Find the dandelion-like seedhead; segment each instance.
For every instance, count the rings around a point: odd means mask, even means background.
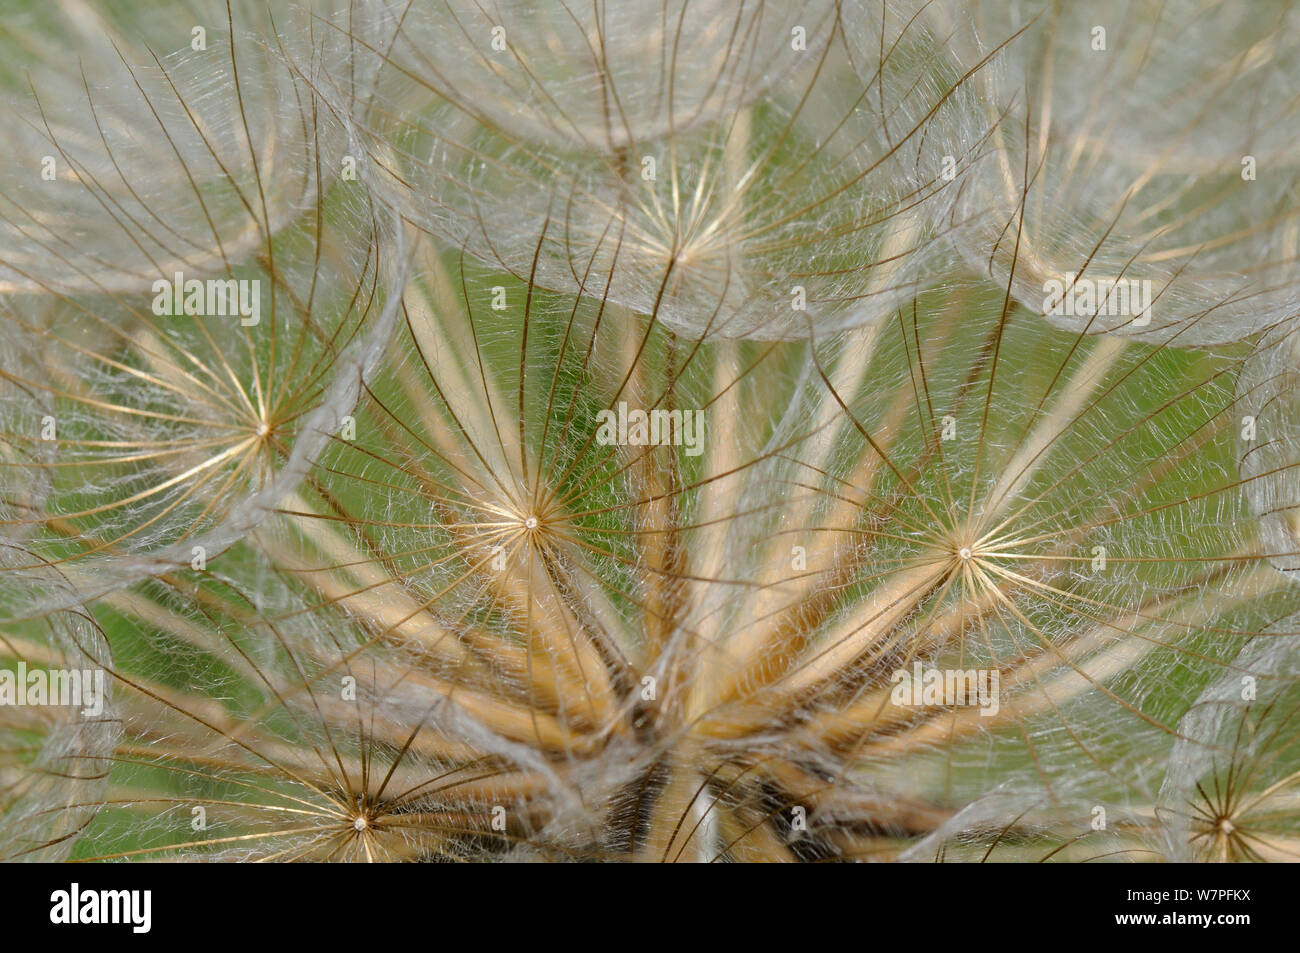
[[[1266,3],[1250,8],[1191,0],[1169,4],[1117,2],[1086,6],[1059,2],[1016,4],[932,5],[957,38],[982,38],[957,44],[964,62],[986,57],[986,38],[1020,27],[1025,32],[974,80],[984,86],[990,112],[1012,103],[994,135],[998,157],[968,194],[975,210],[1000,206],[1003,211],[984,217],[972,244],[957,236],[969,262],[1001,284],[1010,284],[1021,303],[1074,330],[1085,326],[1088,316],[1050,306],[1047,281],[1147,281],[1150,310],[1104,314],[1092,328],[1165,340],[1176,335],[1183,345],[1240,340],[1295,315],[1299,228],[1296,210],[1297,165],[1285,145],[1296,122],[1295,79],[1300,66],[1292,42],[1297,11],[1288,3]]]
[[[261,4],[207,0],[163,17],[122,4],[89,5],[22,3],[7,13],[0,81],[12,108],[1,127],[12,155],[29,156],[34,164],[8,163],[0,176],[0,293],[110,293],[149,287],[157,277],[179,270],[218,272],[257,253],[274,233],[293,223],[316,198],[323,155],[335,148],[304,83],[280,61],[308,44],[297,39],[310,31],[308,15]]]
[[[809,315],[826,330],[885,316],[952,263],[951,235],[972,225],[954,209],[966,177],[989,150],[990,124],[960,68],[936,56],[936,38],[912,4],[852,7],[819,0],[777,11],[769,5],[687,6],[656,11],[649,34],[617,34],[618,20],[559,15],[540,32],[520,24],[521,44],[493,47],[515,27],[488,28],[483,10],[445,20],[441,5],[407,5],[356,43],[365,74],[376,77],[364,110],[354,114],[371,184],[421,227],[519,275],[533,274],[548,287],[579,291],[591,261],[612,278],[603,295],[683,333],[773,338],[802,335]],[[688,29],[691,18],[707,16],[726,33],[708,58],[691,54],[707,36]],[[430,51],[464,43],[467,77]],[[324,89],[326,101],[355,102],[351,85]],[[505,113],[493,92],[501,85],[511,90],[513,112]],[[614,55],[631,35],[638,36],[636,58]],[[646,58],[632,91],[628,67]],[[542,131],[518,117],[547,116]],[[537,225],[555,222],[537,247]],[[550,41],[543,60],[533,44]],[[530,112],[519,101],[548,103]]]
[[[80,607],[53,612],[24,624],[6,624],[0,628],[0,658],[4,659],[6,678],[0,686],[7,707],[0,733],[0,861],[56,861],[70,856],[79,837],[96,816],[108,789],[112,758],[121,726],[107,679],[94,677],[110,657],[110,649],[88,609]],[[29,673],[76,673],[79,687],[84,677],[87,690],[73,706],[50,705],[62,689],[54,681],[29,678]],[[41,587],[66,592],[66,582],[50,570],[39,580]],[[8,545],[0,547],[0,558],[9,559],[16,555]],[[17,692],[33,704],[15,705]]]
[[[14,497],[4,505],[0,536],[28,541],[33,555],[0,568],[14,587],[52,561],[81,579],[80,595],[171,566],[201,562],[256,523],[349,411],[376,345],[396,318],[387,290],[394,279],[392,215],[345,187],[332,170],[341,130],[311,98],[310,85],[278,58],[275,35],[259,38],[221,4],[207,11],[214,44],[196,52],[222,66],[218,73],[160,59],[141,66],[121,57],[108,90],[123,101],[102,105],[86,79],[81,100],[59,100],[67,119],[51,121],[36,92],[38,124],[55,176],[26,185],[4,220],[38,263],[28,267],[20,254],[5,260],[16,276],[10,293],[0,299],[5,475]],[[206,75],[214,90],[197,92],[172,77]],[[53,197],[57,215],[33,215],[36,193]],[[95,223],[95,234],[66,226],[63,215]],[[112,49],[110,38],[95,39],[101,54]]]
[[[357,0],[346,4],[203,5],[132,32],[133,14],[111,8],[96,30],[63,4],[29,13],[7,41],[28,58],[60,30],[86,49],[85,79],[44,64],[12,129],[35,159],[0,190],[0,648],[5,666],[58,689],[36,701],[0,668],[0,858],[271,860],[1272,860],[1291,854],[1296,590],[1293,257],[1286,249],[1290,45],[1284,30],[1192,4],[1119,10],[897,2],[488,5]],[[1213,61],[1188,48],[1188,23],[1207,21],[1225,52]],[[1126,108],[1155,115],[1138,134]]]
[[[1297,846],[1294,840],[1297,779],[1289,753],[1294,749],[1296,704],[1293,664],[1288,653],[1271,640],[1251,640],[1238,654],[1238,673],[1227,674],[1203,695],[1183,718],[1179,763],[1167,778],[1161,792],[1162,807],[1167,813],[1168,847],[1180,860],[1294,862]]]

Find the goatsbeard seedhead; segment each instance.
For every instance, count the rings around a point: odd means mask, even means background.
[[[361,0],[339,5],[201,3],[132,31],[126,9],[88,22],[65,3],[33,7],[0,43],[0,85],[33,72],[9,135],[22,157],[0,179],[0,858],[350,860],[1283,859],[1294,854],[1297,525],[1294,224],[1285,144],[1295,140],[1287,11],[1251,23],[1221,5],[1171,4],[1225,53],[1202,56],[1145,5],[1100,6],[1101,34],[1065,4],[1002,5],[846,0],[561,7]],[[36,60],[51,33],[77,41],[85,77]],[[1159,113],[1135,131],[1125,109]]]

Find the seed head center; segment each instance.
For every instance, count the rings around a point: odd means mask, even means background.
[[[353,822],[354,829],[358,832],[364,832],[369,826],[367,818],[363,815],[358,815]]]
[[[972,557],[972,552],[970,548],[964,546],[959,549],[957,554],[960,559],[964,561],[969,561]]]
[[[525,529],[531,531],[537,529],[539,522],[536,516],[529,515],[523,522]]]

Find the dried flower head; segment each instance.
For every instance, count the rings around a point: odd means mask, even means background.
[[[1239,340],[1294,315],[1300,302],[1300,222],[1295,199],[1299,169],[1288,146],[1300,121],[1293,90],[1300,72],[1296,9],[1286,2],[1241,6],[1189,0],[1170,3],[1120,2],[1082,5],[1046,0],[1023,5],[934,3],[927,11],[986,42],[958,44],[964,62],[984,58],[987,38],[1024,30],[975,81],[984,84],[986,109],[1002,118],[993,136],[999,155],[968,192],[974,210],[1001,209],[980,219],[981,228],[957,237],[970,263],[1002,284],[1010,281],[1017,299],[1063,326],[1138,335],[1155,340],[1179,338],[1180,346]],[[1100,316],[1070,306],[1069,287],[1077,282],[1081,294],[1097,294]],[[1125,302],[1110,293],[1117,283]]]
[[[122,752],[132,781],[112,803],[150,818],[143,844],[111,826],[82,840],[91,856],[194,853],[275,858],[523,857],[733,860],[924,856],[962,844],[1128,858],[1156,837],[1152,807],[1188,696],[1237,670],[1237,650],[1254,637],[1290,647],[1299,591],[1273,566],[1236,468],[1236,373],[1254,351],[1221,356],[1055,330],[996,295],[918,304],[889,323],[799,344],[683,339],[596,296],[558,296],[421,241],[402,307],[402,327],[356,408],[356,433],[335,438],[279,513],[209,568],[106,597],[106,627],[134,631],[114,670],[134,741]],[[160,814],[143,779],[184,776]]]
[[[365,174],[374,189],[426,230],[548,287],[576,291],[591,263],[612,279],[605,296],[683,333],[773,338],[803,335],[809,318],[826,330],[877,320],[937,277],[952,261],[951,236],[971,224],[954,209],[963,183],[989,150],[990,129],[971,82],[982,63],[962,71],[935,50],[938,41],[913,3],[851,6],[815,0],[778,12],[767,5],[686,5],[655,11],[660,26],[636,42],[651,65],[635,72],[615,52],[631,34],[620,36],[621,18],[553,13],[541,33],[512,24],[533,8],[514,4],[445,19],[428,9],[441,4],[407,4],[356,40],[364,74],[373,78],[362,111],[351,83],[325,78],[320,93],[351,119],[367,155]],[[467,48],[469,79],[433,53],[452,44]],[[710,57],[692,56],[696,45],[714,35],[727,38]],[[553,222],[538,247],[538,225]],[[502,104],[497,87],[513,91]],[[548,116],[539,131],[531,117]]]
[[[260,520],[347,415],[376,346],[397,315],[387,291],[395,276],[392,215],[335,172],[339,130],[310,95],[310,86],[271,49],[276,33],[249,43],[248,24],[222,5],[221,19],[210,22],[212,44],[173,65],[138,66],[120,56],[111,89],[121,102],[100,103],[87,81],[81,101],[58,100],[74,119],[56,123],[38,101],[32,114],[58,175],[46,180],[29,167],[24,196],[0,218],[20,236],[24,254],[4,256],[14,277],[0,301],[0,464],[7,492],[0,504],[0,538],[24,540],[32,555],[0,566],[6,586],[24,586],[50,562],[77,576],[78,598],[168,567],[201,563]],[[221,78],[213,96],[171,77],[171,72]],[[100,56],[113,52],[110,37],[97,38]],[[74,233],[63,217],[89,223]],[[100,131],[90,138],[72,120]]]
[[[382,861],[1268,860],[1294,857],[1300,751],[1291,743],[1300,615],[1296,387],[1291,10],[1270,4],[1262,19],[1205,3],[968,5],[932,0],[547,5],[386,0],[264,5],[200,1],[179,18],[32,4],[0,43],[0,87],[31,93],[6,126],[27,164],[0,172],[0,858]],[[85,68],[41,62],[51,35],[74,39]]]

